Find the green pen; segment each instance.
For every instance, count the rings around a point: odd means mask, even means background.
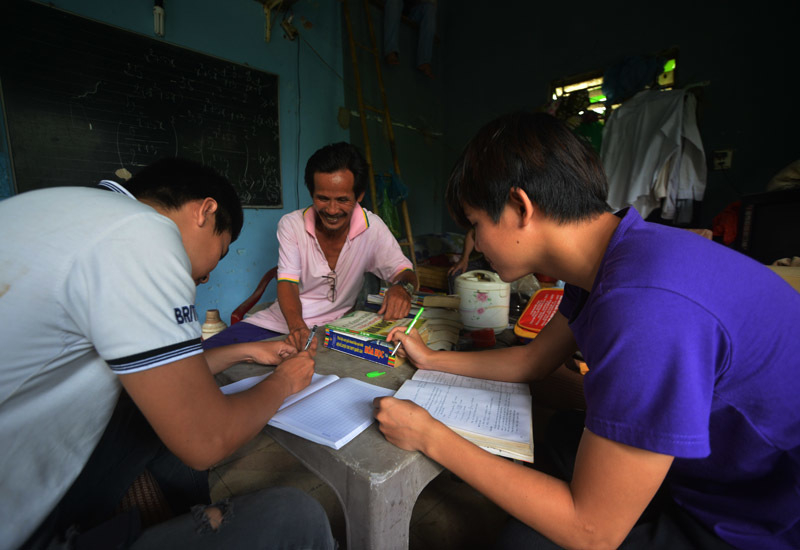
[[[420,307],[419,311],[415,316],[405,332],[405,334],[409,334],[411,330],[423,311],[425,307]],[[395,355],[401,343],[399,340],[397,344],[391,353],[391,357]]]

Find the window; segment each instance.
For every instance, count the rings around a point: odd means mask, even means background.
[[[551,83],[551,101],[561,103],[576,103],[566,101],[567,97],[579,95],[581,99],[574,97],[582,106],[586,106],[586,110],[595,112],[601,121],[605,119],[612,110],[618,107],[619,103],[608,105],[606,97],[602,89],[604,70],[598,70],[556,80]],[[667,60],[664,65],[663,70],[650,89],[672,89],[676,84],[676,72],[678,52],[677,47],[672,49],[657,53],[656,57]],[[584,115],[583,110],[573,114]]]

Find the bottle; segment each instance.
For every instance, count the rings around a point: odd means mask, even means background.
[[[206,340],[218,333],[227,328],[227,325],[220,319],[219,309],[211,309],[206,311],[206,318],[201,328],[201,339]]]

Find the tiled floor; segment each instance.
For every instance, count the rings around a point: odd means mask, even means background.
[[[445,470],[422,491],[413,510],[410,529],[410,550],[462,550],[491,548],[492,543],[508,515],[464,482],[457,479]],[[328,485],[308,470],[270,437],[262,434],[211,471],[210,481],[213,500],[266,487],[280,485],[300,488],[316,498],[327,511],[334,536],[339,542],[341,548],[346,548],[344,516],[336,495]]]

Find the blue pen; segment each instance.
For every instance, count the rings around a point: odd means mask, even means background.
[[[419,311],[415,316],[405,332],[405,334],[409,334],[411,330],[423,311],[425,307],[420,307]],[[401,343],[399,340],[397,344],[390,355],[394,356],[399,348]]]

